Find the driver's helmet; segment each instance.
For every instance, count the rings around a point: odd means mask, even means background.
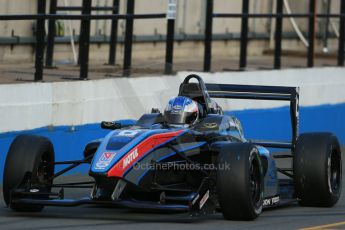
[[[172,125],[192,125],[196,123],[198,121],[199,117],[199,111],[197,102],[187,97],[181,96],[177,96],[179,97],[173,97],[169,102],[164,112],[164,115],[166,122]]]

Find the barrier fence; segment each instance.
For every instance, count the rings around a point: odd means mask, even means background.
[[[51,1],[49,14],[45,13],[46,5],[46,0],[37,0],[37,14],[0,15],[0,20],[36,20],[37,29],[36,34],[35,59],[35,74],[34,81],[43,81],[44,53],[46,39],[45,30],[45,20],[49,20],[47,42],[47,51],[46,66],[51,68],[53,61],[54,44],[55,34],[55,20],[61,19],[68,20],[81,20],[81,28],[79,42],[79,54],[78,63],[80,66],[80,79],[84,80],[88,78],[89,49],[90,43],[90,20],[112,20],[109,59],[109,64],[115,64],[115,57],[117,41],[117,20],[126,20],[125,45],[123,71],[123,76],[129,76],[131,68],[131,59],[133,40],[133,23],[135,19],[161,19],[166,17],[166,13],[156,14],[134,14],[135,0],[127,0],[127,14],[118,14],[119,0],[113,0],[113,8],[91,7],[92,0],[83,0],[82,7],[58,7],[56,0]],[[167,49],[166,54],[166,61],[165,73],[170,74],[172,70],[173,43],[174,31],[174,19],[167,19],[167,33],[166,45]],[[57,10],[65,10],[82,11],[82,15],[74,15],[56,14]],[[92,15],[91,10],[112,10],[112,14],[100,15]]]
[[[339,5],[340,13],[338,14],[316,14],[316,0],[309,0],[309,13],[300,14],[283,14],[283,6],[284,0],[275,0],[277,1],[275,14],[253,14],[249,13],[249,4],[250,0],[242,0],[242,13],[213,13],[213,4],[214,0],[207,0],[206,19],[205,41],[204,71],[211,71],[212,33],[212,29],[213,19],[218,18],[242,18],[241,27],[240,61],[239,66],[240,70],[246,69],[247,63],[248,30],[248,18],[276,18],[275,36],[274,69],[281,69],[282,39],[283,18],[306,18],[309,20],[308,27],[308,34],[309,42],[307,60],[307,67],[314,67],[315,51],[315,36],[316,38],[315,30],[316,18],[339,18],[340,20],[339,26],[338,53],[338,66],[344,66],[345,23],[345,1],[340,1],[340,7]]]
[[[116,49],[118,41],[117,29],[118,25],[118,20],[126,20],[126,25],[124,43],[123,76],[130,76],[132,63],[133,29],[134,20],[155,19],[166,19],[167,23],[166,47],[165,64],[164,70],[165,74],[171,74],[173,71],[173,56],[175,35],[174,31],[175,23],[175,19],[174,15],[170,16],[165,13],[155,14],[135,14],[135,0],[127,0],[127,7],[126,14],[119,14],[120,0],[113,0],[113,7],[92,7],[92,0],[83,0],[80,7],[73,6],[63,7],[57,5],[57,0],[50,0],[49,14],[46,11],[46,0],[37,0],[37,14],[18,14],[0,15],[0,20],[36,20],[37,29],[36,34],[35,59],[35,72],[34,81],[43,81],[44,57],[44,51],[46,45],[46,58],[45,63],[46,67],[52,67],[53,61],[55,38],[55,21],[59,19],[70,20],[77,20],[81,21],[80,35],[79,40],[79,54],[78,63],[80,66],[80,73],[79,78],[83,80],[88,79],[89,48],[90,44],[90,20],[112,20],[109,47],[109,53],[108,64],[115,65],[116,55]],[[211,71],[212,55],[212,47],[213,33],[212,29],[213,21],[218,18],[241,18],[241,28],[239,70],[245,70],[247,66],[247,50],[249,38],[248,33],[248,22],[250,18],[276,18],[275,35],[275,42],[273,66],[274,69],[280,69],[281,65],[283,30],[283,18],[303,18],[308,19],[308,53],[306,67],[314,67],[315,52],[316,22],[316,18],[340,18],[337,61],[337,66],[344,66],[345,26],[345,1],[340,1],[339,14],[332,14],[328,12],[321,14],[316,12],[317,0],[307,0],[309,3],[309,13],[289,14],[283,12],[284,0],[276,0],[276,13],[263,13],[258,14],[249,12],[249,6],[250,0],[242,0],[242,13],[215,13],[213,7],[215,0],[205,0],[206,4],[204,44],[205,48],[204,53],[204,64],[203,71],[207,72]],[[57,14],[57,11],[81,11],[81,15],[73,14],[74,15]],[[111,14],[97,15],[92,15],[92,11],[111,11]],[[48,19],[48,32],[47,37],[45,31],[45,23]],[[168,0],[169,4],[176,4],[176,0]]]

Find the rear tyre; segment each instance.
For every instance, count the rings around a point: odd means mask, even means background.
[[[54,175],[54,164],[50,164],[54,161],[54,152],[52,143],[47,138],[31,135],[20,135],[15,138],[10,147],[5,164],[3,180],[3,190],[4,200],[7,206],[9,206],[13,211],[32,212],[36,212],[40,211],[45,207],[42,205],[37,205],[19,204],[11,202],[11,191],[25,184],[29,184],[34,187],[38,187],[47,192],[51,192],[52,179],[48,179]],[[38,199],[46,199],[47,197],[34,196]],[[21,198],[31,198],[26,196]]]
[[[218,157],[217,184],[217,190],[219,202],[224,218],[230,220],[253,220],[261,214],[263,205],[263,175],[261,163],[258,151],[254,145],[247,143],[241,143],[237,144],[233,144],[225,145],[221,150]],[[229,168],[226,167],[228,164]]]
[[[294,171],[296,196],[299,200],[300,205],[304,206],[325,207],[330,207],[335,205],[339,199],[341,193],[342,183],[342,165],[340,145],[336,137],[330,133],[307,133],[301,135],[298,139],[295,150],[295,154],[293,163],[294,167]]]

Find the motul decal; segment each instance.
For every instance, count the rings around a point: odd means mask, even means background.
[[[154,148],[174,138],[183,132],[183,130],[173,132],[156,134],[155,134],[147,138],[140,143],[131,150],[120,160],[110,169],[108,173],[108,177],[123,177],[124,173],[133,166],[133,164],[142,158],[145,154],[149,152]]]
[[[126,156],[123,162],[123,168],[124,170],[127,166],[128,165],[132,163],[132,162],[136,160],[136,159],[139,155],[138,153],[138,149],[133,150],[128,156]]]

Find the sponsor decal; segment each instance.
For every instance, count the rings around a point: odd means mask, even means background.
[[[96,169],[103,169],[107,167],[111,162],[116,154],[112,152],[104,152],[101,156],[96,164]]]
[[[138,158],[139,154],[138,155],[138,150],[137,148],[134,150],[127,156],[126,157],[123,162],[123,169],[124,169],[134,161]]]
[[[208,199],[209,197],[209,190],[207,190],[207,191],[200,201],[199,204],[199,209],[201,209],[204,205]]]
[[[178,0],[168,0],[168,6],[166,15],[166,19],[169,20],[175,20],[176,18],[177,1]]]
[[[270,206],[274,205],[279,204],[280,200],[280,197],[279,196],[275,196],[275,197],[268,198],[263,200],[263,206]]]
[[[176,105],[172,107],[172,111],[170,111],[174,114],[180,114],[182,111],[182,106],[180,105]]]
[[[213,129],[218,127],[218,124],[216,123],[205,123],[203,126],[208,129]]]
[[[232,120],[231,119],[229,123],[231,127],[237,127],[237,124]]]
[[[173,110],[181,110],[182,108],[183,107],[179,105],[175,105],[174,107],[173,105]]]
[[[118,136],[131,137],[132,137],[136,136],[141,130],[125,130],[120,132],[116,135]]]
[[[36,193],[39,192],[39,189],[30,189],[31,194],[32,193]]]

